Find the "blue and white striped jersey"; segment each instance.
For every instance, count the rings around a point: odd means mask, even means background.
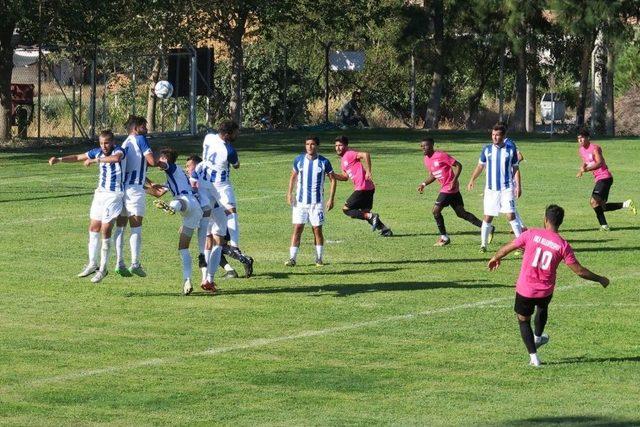
[[[129,135],[122,144],[122,147],[125,151],[127,155],[127,159],[125,163],[125,175],[124,182],[126,187],[139,186],[143,186],[146,177],[147,167],[147,162],[144,156],[152,151],[144,135]]]
[[[305,154],[301,154],[294,159],[293,166],[293,171],[298,174],[296,197],[298,203],[304,204],[323,203],[325,175],[334,171],[329,160],[319,155],[313,159],[309,159]]]
[[[487,169],[486,174],[486,189],[499,191],[500,190],[512,188],[514,171],[513,167],[518,165],[517,151],[514,143],[506,144],[503,143],[501,147],[490,143],[483,148],[480,156],[479,163],[485,165]]]
[[[167,163],[167,168],[163,170],[167,176],[167,180],[166,187],[170,190],[174,197],[182,195],[195,195],[196,193],[192,188],[187,175],[185,171],[177,166],[175,163]]]
[[[239,161],[237,153],[234,148],[223,140],[216,134],[211,133],[206,135],[203,144],[203,163],[206,163],[209,168],[207,180],[215,184],[230,183],[230,165],[237,165]]]
[[[109,163],[98,163],[99,171],[98,186],[97,188],[104,191],[120,192],[124,190],[123,173],[123,165],[125,161],[126,152],[121,147],[116,145],[109,154],[104,154],[101,148],[95,148],[85,153],[91,159],[107,157],[121,151],[123,155],[119,162]]]

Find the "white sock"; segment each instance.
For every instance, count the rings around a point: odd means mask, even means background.
[[[513,219],[515,220],[509,221],[509,223],[513,231],[516,238],[519,237],[522,232],[520,225],[520,224],[517,219]]]
[[[124,231],[125,227],[120,227],[116,226],[115,231],[114,237],[116,257],[116,266],[124,265],[124,253],[123,255],[124,249]]]
[[[216,244],[211,250],[210,256],[207,262],[207,280],[213,282],[214,280],[215,272],[218,267],[222,253],[222,247]]]
[[[177,212],[181,212],[183,210],[183,206],[180,200],[173,200],[169,202],[169,206],[172,208]]]
[[[205,253],[206,238],[208,230],[210,217],[203,217],[200,221],[198,231],[198,243],[199,253]]]
[[[295,260],[297,256],[299,249],[299,247],[293,246],[291,246],[290,249],[290,259],[291,259]]]
[[[323,257],[323,249],[324,249],[323,245],[315,245],[316,255],[316,259],[320,261],[321,261]]]
[[[541,338],[540,336],[536,336],[534,333],[534,340],[536,343],[540,342]]]
[[[141,245],[142,240],[141,237],[141,226],[139,227],[132,227],[131,230],[130,242],[131,252],[132,265],[136,266],[140,264],[139,257],[140,259]]]
[[[227,216],[227,226],[230,237],[229,244],[230,246],[239,247],[239,234],[238,213],[232,213]]]
[[[530,359],[531,363],[538,365],[540,364],[540,362],[538,358],[537,353],[532,353],[528,355],[530,355]]]
[[[182,259],[183,273],[183,279],[185,280],[190,279],[192,271],[192,259],[190,254],[189,249],[180,249],[179,251]]]
[[[446,235],[441,235],[441,239],[445,240],[446,241],[450,240],[449,239],[449,236],[445,234]]]
[[[89,258],[89,264],[94,266],[98,265],[97,259],[97,255],[100,242],[100,232],[89,232],[88,254]]]
[[[525,226],[519,213],[516,210],[515,214],[516,218],[515,218],[517,222],[518,222],[521,230],[522,230],[526,227]]]
[[[631,205],[632,200],[630,199],[623,202],[623,208],[629,208]]]
[[[101,257],[100,264],[100,271],[106,271],[109,259],[110,252],[111,246],[111,240],[112,239],[108,238],[106,239],[102,239]]]
[[[484,221],[482,222],[481,231],[481,245],[482,247],[486,247],[488,243],[487,244],[488,240],[489,232],[491,228],[491,224]]]
[[[228,272],[230,271],[234,271],[234,269],[231,265],[227,263],[227,264],[224,265],[224,270]]]

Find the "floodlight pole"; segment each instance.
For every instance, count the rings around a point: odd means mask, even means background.
[[[329,66],[330,68],[329,58],[330,48],[332,44],[331,40],[328,43],[324,44],[325,52],[325,70],[324,105],[324,122],[327,123],[329,122]]]

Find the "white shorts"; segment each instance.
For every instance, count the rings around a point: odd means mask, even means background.
[[[203,214],[200,205],[199,201],[193,196],[183,195],[175,198],[175,200],[180,200],[184,202],[187,208],[183,211],[180,211],[180,213],[183,218],[183,226],[188,228],[195,229],[198,227]]]
[[[119,216],[123,208],[123,192],[115,192],[95,190],[90,210],[90,219],[108,223]]]
[[[210,210],[212,209],[212,196],[211,191],[210,189],[203,186],[198,189],[198,196],[200,203],[200,207],[201,207],[203,211]]]
[[[142,186],[131,186],[125,188],[124,197],[124,205],[121,216],[127,216],[125,217],[136,216],[144,217],[146,210],[146,192]]]
[[[226,183],[221,184],[215,184],[211,185],[213,198],[222,206],[226,209],[230,209],[236,207],[237,204],[233,188],[230,184]]]
[[[209,234],[216,235],[222,237],[226,236],[227,232],[227,217],[222,206],[218,206],[212,210],[210,219],[209,230]]]
[[[515,213],[516,207],[513,188],[509,188],[500,190],[491,190],[485,188],[484,195],[484,215],[493,216],[493,217],[497,216],[501,213]]]
[[[311,204],[295,204],[292,208],[292,224],[306,224],[308,221],[313,227],[322,226],[324,222],[324,208],[322,203],[315,203]]]

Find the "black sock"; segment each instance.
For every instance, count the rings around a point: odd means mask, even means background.
[[[221,254],[220,263],[219,261],[219,266],[224,268],[224,266],[228,264],[228,262],[226,258],[223,254]]]
[[[531,326],[530,321],[528,320],[526,321],[519,321],[519,324],[521,336],[529,354],[532,354],[537,352],[536,350],[533,332]]]
[[[618,210],[623,208],[623,203],[606,203],[604,209],[604,211],[613,211]]]
[[[441,213],[434,213],[433,215],[437,225],[439,231],[441,235],[445,235],[447,234],[443,215]]]
[[[606,225],[607,225],[607,222],[605,217],[603,208],[601,206],[597,206],[593,208],[593,209],[596,214],[598,221],[601,226]]]
[[[377,230],[381,230],[385,228],[386,228],[385,224],[383,223],[381,219],[378,219],[378,223],[376,228]]]
[[[545,307],[544,309],[538,307],[535,315],[534,320],[535,336],[541,336],[544,330],[548,317],[548,308]]]

